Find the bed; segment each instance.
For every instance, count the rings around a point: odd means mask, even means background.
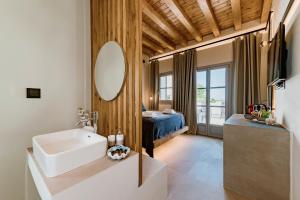
[[[155,111],[156,112],[152,115],[146,115],[146,112],[143,112],[142,129],[142,144],[149,156],[153,157],[153,149],[158,146],[162,144],[172,138],[189,130],[187,126],[185,126],[185,122],[183,114],[181,113],[165,114],[161,112]]]

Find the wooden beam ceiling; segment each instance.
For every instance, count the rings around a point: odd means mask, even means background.
[[[173,51],[179,48],[186,47],[190,44],[194,44],[198,42],[202,41],[203,37],[213,34],[216,37],[221,35],[221,32],[225,34],[229,31],[239,31],[243,28],[248,28],[248,22],[256,21],[249,26],[255,26],[255,24],[259,23],[263,24],[268,20],[269,12],[271,8],[272,0],[255,0],[251,1],[241,0],[141,0],[143,16],[142,30],[144,38],[143,45],[148,53],[152,55],[161,54],[164,50]]]
[[[144,0],[143,1],[143,13],[146,15],[152,20],[161,28],[165,31],[173,38],[176,40],[180,41],[180,44],[185,46],[187,43],[186,41],[180,33],[170,24],[165,20],[163,16],[161,16],[158,12],[153,9],[151,5]]]
[[[261,18],[261,23],[263,23],[267,22],[268,18],[272,3],[272,0],[264,0],[262,9]]]
[[[155,55],[155,51],[152,50],[148,48],[144,45],[143,44],[142,50],[143,54],[148,55],[150,57],[154,55]]]
[[[231,0],[231,4],[233,16],[233,19],[235,30],[240,30],[242,25],[241,11],[241,7],[240,0]]]
[[[195,40],[199,42],[202,41],[202,37],[200,33],[196,30],[191,21],[185,12],[181,7],[177,1],[178,0],[165,0],[165,2],[168,6],[170,10],[175,14],[178,19],[185,27],[194,38]]]
[[[173,50],[176,48],[160,34],[152,28],[147,24],[143,22],[142,25],[142,31],[150,37],[152,38],[161,44],[162,46],[171,50]]]
[[[164,52],[163,48],[159,46],[153,42],[149,39],[145,37],[143,37],[142,41],[143,45],[147,46],[148,47],[154,51],[156,52],[163,53],[164,53]]]
[[[210,0],[197,0],[198,2],[198,4],[204,15],[215,37],[220,35],[220,31],[218,26],[217,21],[215,16],[211,5]]]

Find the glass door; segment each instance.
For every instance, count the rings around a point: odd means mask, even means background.
[[[227,90],[227,66],[222,66],[213,68],[201,69],[197,71],[197,118],[198,128],[197,132],[200,134],[214,137],[223,138],[223,125],[225,121],[226,116]]]

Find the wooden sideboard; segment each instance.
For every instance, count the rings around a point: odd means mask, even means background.
[[[229,189],[253,200],[288,200],[290,193],[290,133],[285,129],[280,127],[270,126],[264,124],[260,124],[246,120],[243,115],[233,115],[225,122],[224,127],[224,188]]]

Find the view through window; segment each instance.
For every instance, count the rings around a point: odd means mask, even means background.
[[[159,95],[160,100],[172,100],[172,75],[170,74],[166,75],[162,75],[161,74],[159,83],[160,87],[160,97]]]
[[[218,68],[216,69],[211,69],[201,70],[197,71],[197,122],[203,124],[219,125],[223,125],[225,121],[226,95],[226,68]],[[208,112],[208,117],[207,115]]]

